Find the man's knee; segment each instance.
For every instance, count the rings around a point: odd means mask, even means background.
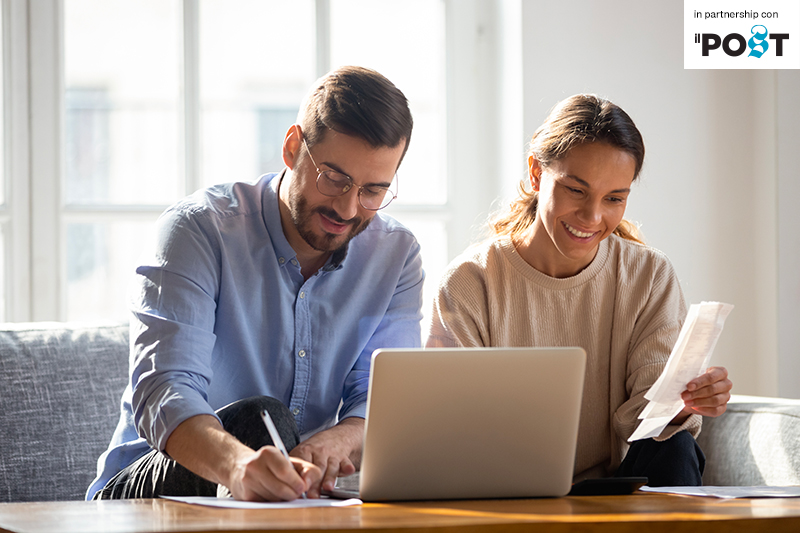
[[[273,444],[260,415],[265,409],[270,415],[287,449],[290,450],[299,444],[299,432],[293,416],[287,407],[277,399],[265,396],[255,396],[231,403],[217,411],[225,429],[243,443],[253,449],[258,449],[265,445]]]

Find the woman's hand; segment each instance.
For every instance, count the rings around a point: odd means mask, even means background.
[[[728,371],[723,367],[709,367],[705,373],[689,382],[681,396],[685,406],[682,414],[698,414],[711,417],[716,417],[724,413],[731,396],[732,383],[728,378]]]

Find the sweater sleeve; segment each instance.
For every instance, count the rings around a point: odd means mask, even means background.
[[[487,297],[483,266],[470,260],[461,261],[456,260],[448,269],[440,281],[438,292],[434,299],[426,347],[475,347],[492,346],[489,330]]]
[[[652,266],[649,293],[643,301],[643,305],[634,325],[627,358],[626,383],[627,400],[614,412],[613,423],[616,434],[625,441],[633,432],[638,424],[638,415],[648,403],[644,396],[663,371],[686,316],[686,303],[677,277],[671,264],[665,256],[659,254],[658,260]],[[668,425],[655,440],[660,441],[666,440],[679,431],[688,430],[695,438],[699,434],[702,421],[701,415],[692,415],[681,425]],[[647,273],[639,271],[638,277]]]

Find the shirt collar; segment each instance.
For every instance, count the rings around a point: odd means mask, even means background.
[[[277,260],[282,266],[291,261],[296,259],[296,253],[289,243],[284,233],[281,221],[278,194],[278,188],[282,178],[286,172],[285,168],[282,172],[278,173],[265,175],[261,179],[266,181],[262,195],[262,217],[267,229],[275,254]]]
[[[327,272],[332,271],[338,270],[342,268],[342,263],[346,257],[349,245],[349,241],[346,245],[334,251],[329,258],[322,270]]]

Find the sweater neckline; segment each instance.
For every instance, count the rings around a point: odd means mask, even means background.
[[[538,271],[521,257],[509,236],[503,236],[497,239],[496,244],[506,258],[519,273],[534,282],[545,287],[555,289],[570,289],[586,283],[596,277],[603,269],[608,259],[610,246],[609,240],[616,237],[611,235],[599,244],[597,253],[590,264],[576,275],[565,278],[555,278]]]

